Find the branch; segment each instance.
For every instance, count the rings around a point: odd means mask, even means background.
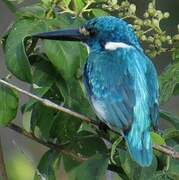
[[[58,145],[51,142],[47,142],[40,139],[35,136],[31,133],[28,132],[17,125],[12,123],[8,126],[8,127],[13,130],[22,135],[34,141],[38,142],[38,143],[43,145],[51,149],[56,150],[56,151],[68,156],[69,156],[74,160],[79,161],[77,162],[82,162],[88,159],[86,158],[74,153],[74,152],[68,150],[64,148],[64,145]]]
[[[44,105],[51,108],[64,112],[70,115],[78,118],[87,123],[91,123],[90,124],[99,126],[99,124],[95,121],[79,113],[73,111],[64,107],[58,105],[52,102],[47,99],[42,98],[28,92],[20,88],[5,81],[1,79],[0,80],[0,84],[2,84],[13,89],[26,95],[40,102]],[[57,148],[57,145],[52,143],[47,143],[39,139],[33,135],[25,131],[21,128],[16,125],[12,124],[10,124],[10,128],[28,137],[29,138],[34,140],[44,145],[53,149]],[[154,149],[170,156],[176,159],[179,159],[179,152],[176,151],[172,148],[168,146],[158,145],[154,144],[153,147]],[[64,150],[60,150],[61,152]],[[71,155],[69,154],[71,157],[72,155],[71,153]],[[67,151],[63,152],[66,153],[66,152]],[[117,133],[116,131],[115,133]],[[68,153],[66,154],[68,155]]]
[[[80,119],[86,122],[86,123],[90,123],[94,125],[98,125],[99,124],[95,121],[83,115],[66,108],[62,106],[56,104],[51,101],[50,101],[47,99],[39,97],[20,88],[8,82],[1,79],[0,80],[0,84],[2,84],[15,90],[19,92],[40,102],[44,105],[46,106],[57,110],[63,112]]]
[[[175,151],[175,149],[169,146],[164,145],[160,145],[154,144],[153,147],[154,149],[163,153],[170,156],[171,157],[175,159],[179,159],[179,152]]]
[[[0,180],[2,178],[4,180],[8,180],[6,170],[4,159],[3,154],[2,146],[1,139],[0,140]]]
[[[72,151],[68,150],[64,148],[64,145],[58,145],[51,142],[46,142],[36,137],[31,133],[28,132],[17,125],[12,123],[8,126],[11,130],[15,131],[20,134],[34,141],[58,152],[62,153],[62,154],[70,157],[74,160],[82,163],[83,162],[87,160],[88,160],[88,158],[83,156],[78,153],[76,153]],[[108,165],[108,170],[110,170],[114,172],[118,173],[120,168],[118,166],[114,165],[110,165],[112,164]],[[7,180],[6,178],[5,180]]]

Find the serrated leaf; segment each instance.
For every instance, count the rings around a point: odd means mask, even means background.
[[[11,73],[12,73],[21,80],[32,83],[32,77],[30,65],[28,59],[26,55],[24,46],[23,41],[26,36],[35,32],[37,32],[44,31],[46,28],[45,24],[43,22],[30,20],[31,19],[24,19],[26,20],[21,20],[16,22],[11,29],[9,33],[8,37],[6,41],[5,50],[5,60],[7,67]]]
[[[2,85],[0,85],[0,103],[1,101],[0,106],[0,126],[7,126],[15,117],[17,112],[18,104],[18,97],[16,93],[12,90]]]
[[[162,145],[166,144],[165,141],[165,139],[158,134],[154,132],[151,132],[151,137],[153,145],[154,144]]]
[[[179,49],[175,50],[172,54],[172,59],[176,60],[174,61],[179,61]]]
[[[173,64],[172,64],[168,66],[164,73],[161,75],[160,76],[160,102],[163,103],[165,102],[173,95],[174,91],[175,88],[178,83],[179,85],[179,64],[178,62]]]
[[[166,120],[170,123],[177,129],[179,129],[179,117],[178,117],[175,115],[169,112],[162,110],[160,110],[160,117],[161,117]]]
[[[34,175],[34,180],[43,180],[41,179],[50,180],[56,180],[55,171],[58,166],[58,163],[60,156],[58,152],[51,150],[50,150],[46,152],[41,159],[38,165],[35,176]]]
[[[104,178],[108,165],[108,158],[103,155],[98,154],[93,156],[76,168],[71,171],[69,177],[70,180],[100,180]]]

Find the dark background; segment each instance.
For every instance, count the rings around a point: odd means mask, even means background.
[[[46,148],[12,131],[7,128],[0,128],[0,136],[2,141],[3,149],[5,156],[5,160],[8,166],[9,172],[12,175],[11,179],[17,180],[31,180],[35,168],[41,156],[46,150]],[[179,0],[157,0],[157,8],[163,11],[168,11],[170,14],[170,18],[161,25],[165,30],[171,34],[176,34],[177,30],[177,24],[179,24],[179,11],[178,13],[179,5]],[[5,32],[7,28],[14,20],[14,16],[1,0],[0,1],[0,37]],[[164,54],[152,60],[156,66],[159,75],[165,67],[172,61],[169,55]],[[173,96],[166,105],[161,108],[171,111],[179,115],[179,98]],[[3,78],[8,72],[4,64],[4,59],[2,49],[0,45],[0,78]],[[145,0],[130,0],[137,5],[137,11],[141,15],[147,4],[149,2]],[[28,88],[26,84],[16,80],[13,82],[22,88],[26,89]],[[33,0],[27,0],[19,6],[23,6],[26,4],[30,4],[37,1]],[[21,124],[21,114],[19,113],[16,119],[16,123]],[[66,179],[64,175],[63,171],[60,171],[62,175],[61,174],[61,179]],[[22,102],[26,101],[26,97],[22,96]]]

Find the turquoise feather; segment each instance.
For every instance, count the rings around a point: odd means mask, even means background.
[[[102,17],[88,22],[84,27],[88,29],[93,28],[99,33],[92,39],[88,39],[86,43],[90,46],[90,51],[84,71],[84,83],[87,91],[88,97],[98,117],[112,129],[119,132],[123,131],[128,148],[132,158],[134,160],[142,166],[148,166],[151,164],[153,156],[151,139],[150,134],[151,127],[158,127],[158,90],[157,73],[152,63],[144,54],[131,27],[129,27],[127,23],[114,17]],[[108,42],[123,42],[129,46],[126,48],[118,48],[115,50],[106,50],[100,43],[101,41],[104,44]],[[106,22],[110,21],[109,24]]]

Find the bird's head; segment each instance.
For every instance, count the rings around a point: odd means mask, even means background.
[[[74,41],[80,41],[88,45],[91,51],[92,50],[104,50],[108,42],[120,43],[124,45],[134,46],[135,47],[139,49],[141,49],[140,45],[137,39],[131,26],[131,25],[120,19],[112,16],[102,16],[104,17],[99,17],[88,21],[78,29],[68,29],[49,32],[41,33],[34,35],[35,37],[43,39],[59,40]]]

